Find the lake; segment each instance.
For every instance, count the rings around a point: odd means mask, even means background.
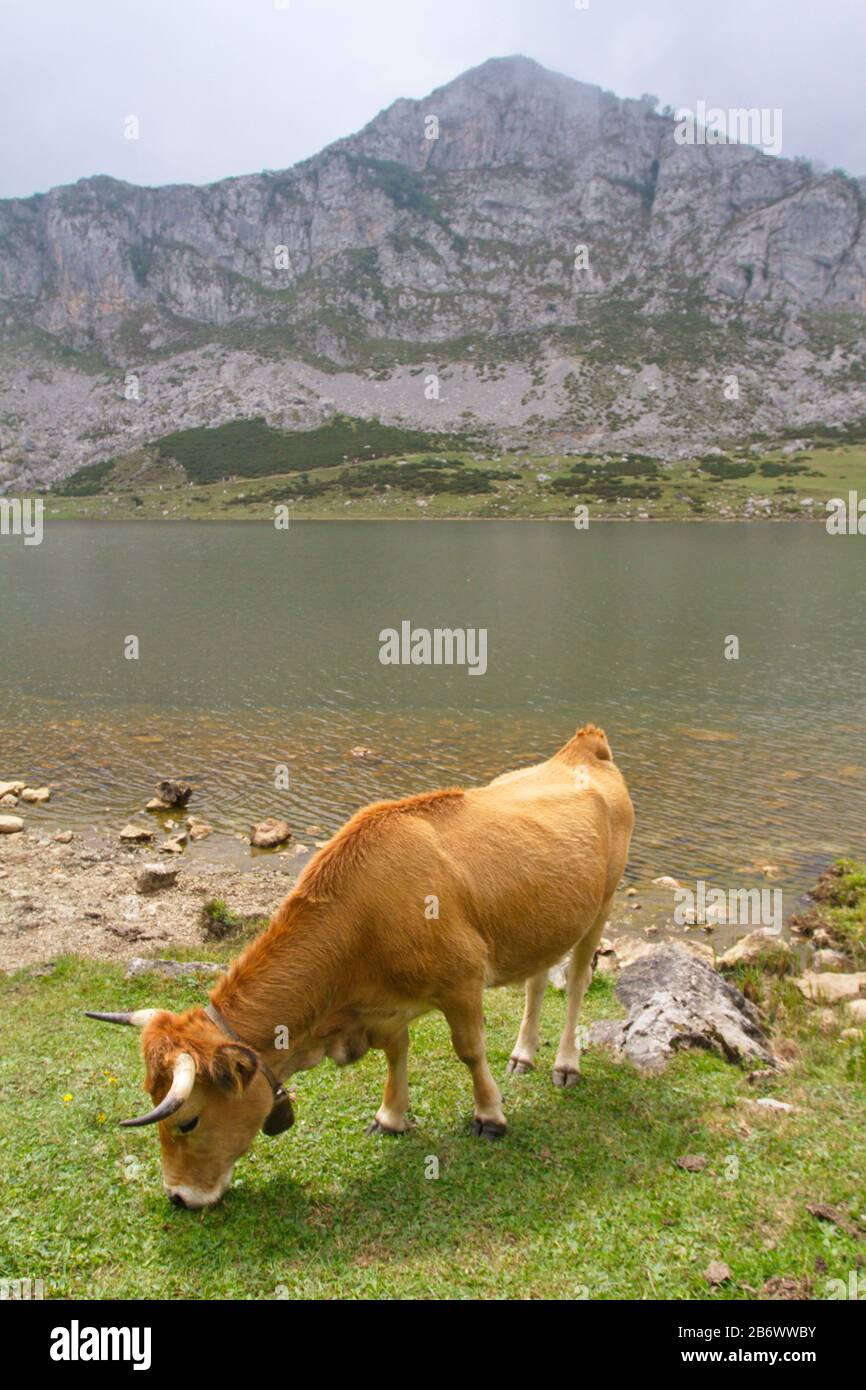
[[[220,832],[186,852],[247,863],[250,849],[237,837],[265,815],[283,815],[306,845],[326,836],[365,802],[445,785],[482,783],[501,771],[546,757],[588,719],[605,727],[638,811],[629,877],[704,878],[723,887],[766,883],[761,866],[777,865],[787,913],[831,856],[866,853],[866,708],[864,702],[866,543],[807,524],[593,524],[588,531],[551,523],[294,523],[288,531],[242,523],[50,523],[40,547],[0,538],[0,780],[18,777],[56,787],[50,806],[25,811],[31,827],[121,827],[168,774],[194,782],[192,809]],[[465,667],[382,665],[379,632],[406,621],[414,627],[487,630],[487,670],[473,677]],[[726,638],[739,639],[739,659],[725,659]],[[349,754],[359,744],[379,755],[373,762]],[[138,638],[138,660],[123,655],[128,637]],[[288,768],[288,790],[274,787],[278,767]]]

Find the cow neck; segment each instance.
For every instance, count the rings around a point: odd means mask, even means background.
[[[322,1018],[335,1009],[335,983],[346,974],[340,968],[340,936],[322,918],[321,912],[287,911],[288,901],[279,911],[267,931],[251,943],[234,962],[211,994],[211,1002],[239,1037],[268,1062],[278,1074],[285,1073],[293,1053]],[[328,950],[322,950],[322,940],[328,941]]]

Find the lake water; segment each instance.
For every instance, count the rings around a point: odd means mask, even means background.
[[[238,834],[266,815],[285,816],[303,842],[323,838],[364,802],[445,785],[482,783],[501,771],[546,757],[587,719],[605,727],[638,810],[629,876],[702,877],[724,887],[764,883],[761,865],[777,864],[787,912],[835,853],[866,854],[866,707],[864,701],[866,542],[857,537],[830,537],[821,525],[596,524],[583,533],[564,523],[294,523],[288,532],[260,523],[52,523],[40,547],[0,538],[0,780],[19,777],[56,786],[50,806],[25,812],[31,826],[119,827],[141,807],[163,775],[187,777],[197,788],[190,807],[221,832],[187,853],[248,860]],[[378,633],[405,620],[414,626],[487,629],[487,672],[477,677],[458,667],[382,666]],[[354,745],[370,746],[381,758],[371,763],[348,754]],[[275,790],[275,767],[289,767],[289,790]],[[739,637],[739,660],[725,660],[725,638]],[[135,635],[140,658],[125,659],[124,641]]]

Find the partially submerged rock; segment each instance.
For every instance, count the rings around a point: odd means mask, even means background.
[[[157,797],[169,806],[185,806],[191,797],[193,789],[189,782],[173,779],[163,779],[157,786]]]
[[[21,794],[27,785],[24,781],[7,781],[5,782],[0,782],[0,797],[11,795],[17,797]]]
[[[677,944],[654,944],[623,970],[616,988],[617,997],[629,1011],[626,1020],[606,1020],[592,1025],[589,1042],[605,1045],[639,1069],[652,1072],[662,1070],[675,1051],[695,1047],[714,1051],[727,1060],[757,1062],[771,1068],[777,1065],[760,1025],[757,1010],[743,995],[706,964]]]
[[[18,833],[24,830],[24,822],[20,817],[12,815],[0,815],[0,834],[13,834]]]
[[[250,843],[253,847],[262,848],[273,848],[285,843],[291,838],[292,831],[287,822],[273,817],[270,817],[252,827],[250,835]]]
[[[20,794],[20,798],[23,802],[33,804],[42,804],[48,802],[51,797],[50,787],[45,786],[34,788],[27,787],[23,788]]]
[[[213,833],[213,827],[205,822],[195,817],[187,817],[186,822],[189,838],[194,841],[203,840]]]

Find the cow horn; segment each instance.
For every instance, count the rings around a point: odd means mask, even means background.
[[[120,1012],[101,1012],[85,1011],[85,1016],[99,1021],[143,1028],[154,1016],[159,1010],[149,1008],[134,1011]]]
[[[122,1127],[139,1127],[161,1121],[177,1111],[191,1094],[196,1078],[196,1067],[193,1058],[187,1052],[180,1052],[176,1058],[171,1086],[165,1098],[149,1113],[141,1117],[120,1121]]]

